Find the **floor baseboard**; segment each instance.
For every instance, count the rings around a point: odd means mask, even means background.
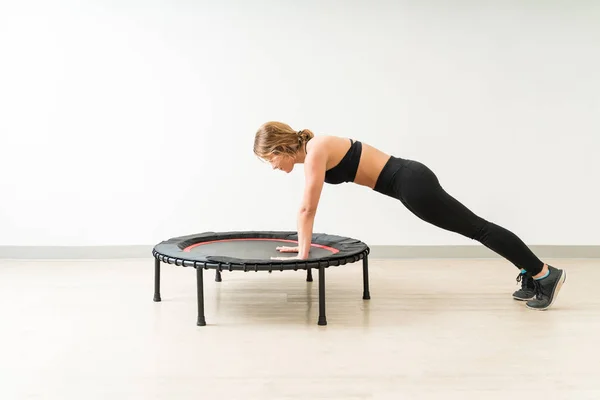
[[[461,246],[443,245],[437,245],[433,246],[372,246],[371,256],[374,258],[500,258],[500,256],[484,246],[472,245]],[[552,258],[600,258],[600,246],[576,246],[566,245],[562,246],[558,245],[532,245],[528,247],[541,259]]]

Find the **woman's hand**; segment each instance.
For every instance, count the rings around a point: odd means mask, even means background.
[[[285,246],[280,246],[276,248],[279,252],[286,253],[299,253],[299,247],[297,246],[293,247]],[[271,257],[272,260],[303,260],[306,258],[302,258],[300,254],[296,254],[295,256],[275,257]]]
[[[299,255],[295,255],[295,256],[276,257],[271,257],[271,260],[284,260],[282,261],[289,260],[305,260],[305,258],[303,258]]]
[[[293,247],[285,246],[280,246],[275,249],[283,253],[298,253],[299,251],[299,247],[297,246]]]

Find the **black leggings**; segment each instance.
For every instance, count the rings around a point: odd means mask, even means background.
[[[446,192],[441,186],[435,174],[425,165],[417,161],[391,157],[386,164],[378,179],[374,190],[399,200],[413,213],[421,219],[443,229],[457,233],[477,241],[514,264],[518,269],[525,269],[530,275],[535,275],[541,272],[544,264],[525,244],[520,238],[508,230],[478,216]]]

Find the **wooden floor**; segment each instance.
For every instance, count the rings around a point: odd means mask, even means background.
[[[518,270],[502,260],[370,260],[371,300],[362,300],[361,262],[326,270],[328,326],[318,326],[318,273],[312,283],[305,282],[305,272],[224,272],[222,283],[215,283],[213,271],[205,273],[206,327],[196,327],[195,270],[163,264],[161,303],[153,302],[153,259],[112,261],[0,261],[0,399],[88,400],[97,399],[224,399],[344,399],[504,399],[600,399],[600,260],[545,260],[568,271],[567,280],[554,307],[546,312],[531,311],[511,298]]]

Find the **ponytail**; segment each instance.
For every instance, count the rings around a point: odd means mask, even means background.
[[[313,132],[307,129],[304,129],[297,132],[301,144],[304,144],[314,137],[314,136]]]

